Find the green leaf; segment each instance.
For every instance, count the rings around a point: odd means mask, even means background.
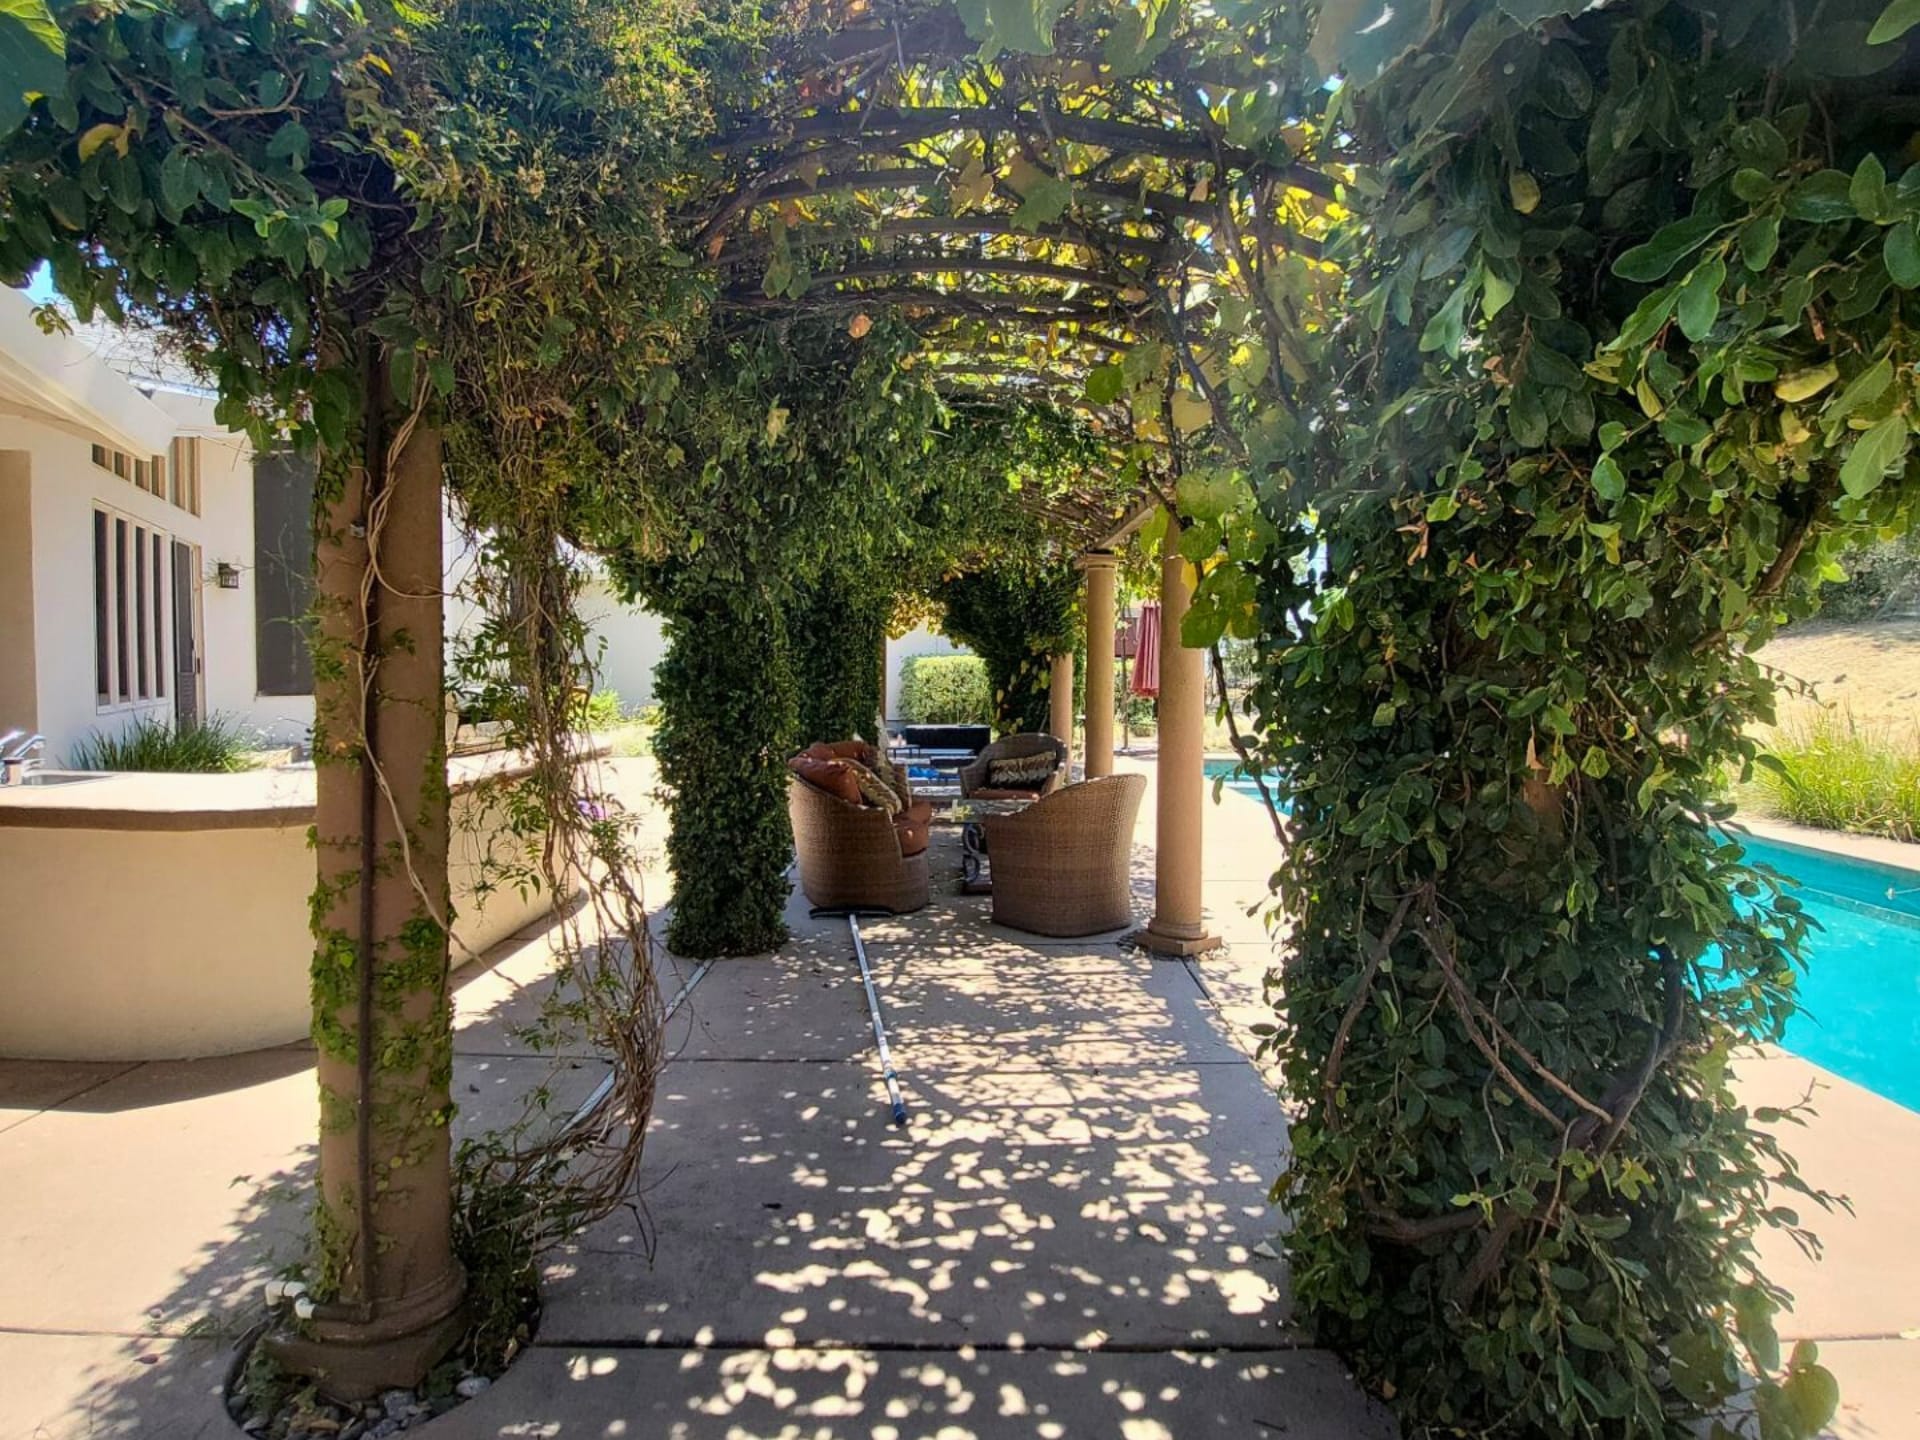
[[[1721,222],[1709,216],[1696,215],[1668,224],[1646,242],[1623,253],[1614,262],[1613,273],[1621,278],[1644,283],[1657,282],[1671,272],[1680,261],[1697,249],[1721,227]]]
[[[1098,405],[1108,405],[1118,399],[1124,388],[1124,372],[1118,364],[1104,364],[1090,369],[1085,380],[1085,396],[1091,402]]]
[[[1580,1348],[1601,1353],[1610,1352],[1615,1348],[1615,1342],[1609,1334],[1586,1322],[1576,1320],[1568,1323],[1566,1330],[1568,1337]]]
[[[1433,315],[1423,330],[1419,344],[1420,352],[1443,351],[1450,356],[1457,356],[1465,333],[1465,306],[1474,282],[1470,279],[1458,286],[1443,307]]]
[[[182,146],[176,146],[167,153],[160,166],[161,197],[176,215],[182,214],[196,202],[200,193],[200,167],[190,151]]]
[[[1626,482],[1623,471],[1611,454],[1603,454],[1593,467],[1592,481],[1595,492],[1604,500],[1617,502],[1626,492]]]
[[[1825,420],[1830,424],[1836,424],[1855,411],[1876,401],[1888,390],[1893,378],[1893,368],[1889,359],[1883,358],[1850,381],[1824,413]]]
[[[1496,317],[1513,298],[1516,288],[1513,283],[1490,271],[1484,278],[1483,289],[1482,312],[1489,321]]]
[[[1704,339],[1711,330],[1719,314],[1720,291],[1726,277],[1725,263],[1716,257],[1696,267],[1682,286],[1676,304],[1676,315],[1680,328],[1688,340],[1698,342]]]
[[[1860,162],[1850,182],[1849,195],[1852,206],[1862,219],[1878,222],[1885,213],[1887,196],[1886,173],[1883,165],[1876,154],[1869,152]]]
[[[1818,172],[1802,181],[1790,194],[1787,204],[1787,213],[1793,218],[1821,223],[1855,220],[1857,211],[1852,199],[1852,178],[1843,172],[1829,169]]]
[[[1793,1371],[1782,1385],[1782,1392],[1803,1428],[1801,1433],[1810,1436],[1823,1432],[1837,1412],[1841,1392],[1836,1379],[1826,1368],[1816,1364],[1809,1364]]]
[[[1034,183],[1024,195],[1021,203],[1012,216],[1012,223],[1019,228],[1034,231],[1058,219],[1066,210],[1072,199],[1072,189],[1068,182],[1054,176],[1047,176]]]
[[[1882,420],[1864,432],[1854,445],[1842,466],[1840,480],[1845,493],[1855,498],[1862,498],[1877,489],[1889,473],[1904,463],[1910,446],[1911,435],[1905,416],[1895,415]]]
[[[1779,222],[1776,216],[1764,215],[1756,217],[1742,229],[1739,241],[1742,258],[1747,267],[1756,272],[1763,271],[1771,264],[1778,250]]]
[[[1458,500],[1451,492],[1435,496],[1428,504],[1425,514],[1426,520],[1431,523],[1443,522],[1452,518],[1458,512]]]
[[[0,0],[0,136],[10,133],[24,121],[34,96],[65,94],[67,79],[65,38],[43,0]]]
[[[1902,289],[1913,289],[1920,286],[1920,234],[1911,220],[1904,220],[1890,227],[1886,234],[1883,257],[1887,269],[1895,284]]]
[[[1883,44],[1898,39],[1920,23],[1920,0],[1891,0],[1868,34],[1867,43],[1871,45]]]

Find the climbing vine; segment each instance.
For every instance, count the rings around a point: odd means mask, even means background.
[[[1313,1324],[1422,1432],[1685,1435],[1701,1416],[1730,1432],[1749,1403],[1768,1435],[1814,1434],[1834,1411],[1835,1387],[1809,1344],[1782,1355],[1772,1317],[1788,1298],[1757,1271],[1754,1235],[1769,1224],[1800,1229],[1825,1204],[1775,1143],[1780,1116],[1750,1116],[1728,1084],[1745,1045],[1779,1038],[1792,1013],[1804,920],[1775,877],[1744,862],[1718,795],[1758,759],[1747,728],[1771,715],[1771,683],[1755,653],[1780,622],[1810,613],[1840,545],[1910,521],[1912,198],[1896,111],[1842,93],[1865,73],[1890,90],[1900,47],[1868,41],[1879,5],[1448,5],[1361,31],[1355,6],[1323,5],[1316,44],[1350,74],[1309,123],[1346,138],[1354,178],[1323,239],[1339,280],[1301,262],[1277,269],[1244,309],[1280,362],[1223,398],[1238,437],[1181,497],[1208,533],[1187,553],[1210,567],[1188,638],[1257,634],[1256,756],[1293,802],[1277,895],[1291,931],[1272,1046],[1304,1108],[1279,1192],[1291,1213],[1292,1284]]]

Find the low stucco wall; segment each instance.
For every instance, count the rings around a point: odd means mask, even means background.
[[[306,1037],[310,1018],[308,900],[315,882],[314,858],[308,844],[308,815],[282,807],[226,816],[202,829],[129,827],[126,814],[99,809],[96,823],[12,824],[0,813],[0,1057],[81,1060],[197,1059],[287,1043]],[[456,968],[546,914],[548,899],[501,888],[475,896],[488,845],[496,843],[501,818],[483,784],[456,790],[453,800],[450,876],[455,910],[453,960]],[[214,783],[241,777],[195,777]]]

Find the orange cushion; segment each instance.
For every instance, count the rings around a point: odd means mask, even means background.
[[[817,761],[829,761],[841,758],[832,747],[823,742],[814,742],[801,753]]]
[[[864,803],[856,776],[844,761],[815,759],[809,756],[799,756],[789,763],[801,780],[847,803],[858,806]]]
[[[893,819],[903,858],[923,853],[928,847],[933,807],[931,801],[919,800],[902,809]]]

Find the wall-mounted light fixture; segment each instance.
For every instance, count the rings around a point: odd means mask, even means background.
[[[215,564],[215,575],[218,588],[226,590],[237,590],[240,586],[240,568],[229,562],[222,561]]]

